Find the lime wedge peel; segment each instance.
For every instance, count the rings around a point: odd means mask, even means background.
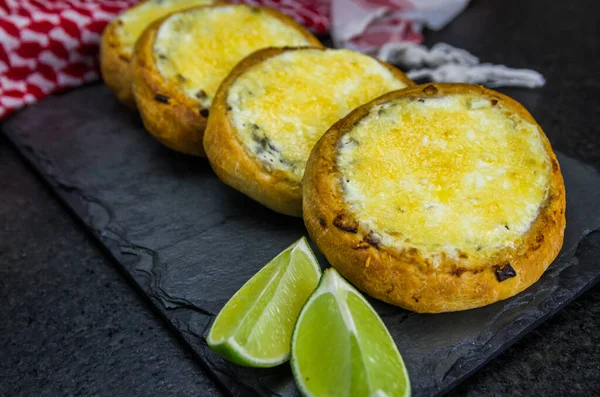
[[[307,301],[297,321],[292,340],[291,355],[291,366],[298,387],[304,396],[318,397],[336,395],[354,397],[401,397],[410,396],[411,390],[408,373],[398,349],[383,322],[365,298],[331,267],[325,271],[317,288]]]
[[[266,265],[235,293],[218,314],[207,336],[207,343],[215,352],[229,360],[243,366],[260,367],[271,367],[282,364],[290,358],[290,343],[294,325],[302,307],[318,284],[321,276],[321,269],[305,237],[303,237],[278,255]]]

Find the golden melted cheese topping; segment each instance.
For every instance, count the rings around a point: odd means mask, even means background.
[[[442,251],[455,258],[466,254],[472,258],[483,258],[500,249],[513,246],[536,218],[540,208],[547,196],[551,172],[550,160],[537,127],[498,105],[494,106],[485,97],[457,94],[438,98],[404,99],[375,107],[353,130],[341,138],[337,159],[346,201],[357,220],[379,235],[386,246],[416,247],[435,259]]]
[[[148,26],[153,22],[171,13],[192,7],[213,4],[213,0],[148,0],[122,13],[117,19],[117,30],[122,46],[122,55],[128,58],[132,56],[135,43],[144,30]]]
[[[198,99],[203,106],[209,107],[220,83],[237,63],[246,56],[259,49],[267,47],[298,46],[306,46],[311,44],[301,31],[270,14],[259,9],[241,5],[233,5],[212,8],[198,9],[172,15],[160,26],[154,45],[155,61],[162,76],[173,81],[189,96]]]
[[[387,92],[406,87],[405,83],[399,80],[389,70],[374,59],[365,55],[347,50],[326,50],[304,49],[281,53],[254,66],[237,78],[229,90],[227,100],[232,109],[231,120],[247,150],[268,167],[283,170],[291,181],[300,182],[304,173],[305,165],[311,150],[323,133],[334,123],[353,109]]]

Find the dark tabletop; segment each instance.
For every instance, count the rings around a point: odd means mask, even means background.
[[[152,310],[105,257],[98,247],[18,155],[5,139],[0,136],[0,395],[13,396],[79,395],[110,396],[221,396],[216,387]],[[547,76],[548,84],[540,90],[503,90],[523,103],[539,121],[556,149],[600,168],[600,117],[596,110],[600,93],[600,64],[597,43],[600,8],[595,0],[570,2],[541,0],[521,1],[473,0],[473,5],[445,30],[428,36],[427,42],[443,41],[468,49],[486,62],[503,63],[516,67],[532,67]],[[600,287],[596,286],[487,365],[456,390],[452,395],[598,395],[600,384]],[[595,260],[600,264],[600,233],[593,233],[581,248],[580,260]]]

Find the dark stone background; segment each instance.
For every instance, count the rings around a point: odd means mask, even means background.
[[[76,222],[23,162],[4,138],[0,137],[0,395],[13,396],[73,395],[124,396],[150,395],[171,396],[218,396],[219,392],[172,334],[154,315],[150,306],[133,290]],[[428,36],[428,43],[444,41],[469,50],[486,62],[503,63],[516,67],[532,67],[547,76],[548,84],[540,90],[503,90],[523,103],[538,120],[558,150],[600,168],[600,138],[597,109],[600,90],[600,60],[597,47],[600,6],[593,0],[570,2],[536,0],[526,1],[473,0],[472,6],[445,30]],[[486,366],[451,394],[458,396],[520,395],[597,395],[600,388],[600,286],[596,286]],[[599,249],[589,249],[581,255],[581,260],[600,258]],[[600,235],[591,236],[597,248]]]

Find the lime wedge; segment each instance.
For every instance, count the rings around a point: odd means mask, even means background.
[[[216,352],[227,359],[241,365],[255,367],[270,367],[278,365],[289,359],[291,338],[295,322],[301,309],[318,284],[321,274],[321,269],[305,237],[303,237],[283,251],[257,273],[227,302],[214,321],[207,338],[208,345]]]
[[[332,268],[325,271],[317,288],[307,301],[298,318],[293,335],[291,351],[291,366],[297,385],[304,396],[397,397],[409,396],[411,391],[408,373],[398,350],[383,322],[364,297]]]

